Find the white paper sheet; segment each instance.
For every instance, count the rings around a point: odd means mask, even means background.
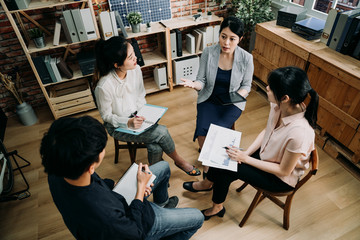
[[[214,124],[211,124],[208,132],[203,146],[199,156],[199,161],[201,161],[203,165],[217,168],[230,170],[237,172],[237,162],[231,160],[228,156],[224,147],[227,146],[233,146],[240,147],[241,135],[243,133],[234,130],[218,126]]]

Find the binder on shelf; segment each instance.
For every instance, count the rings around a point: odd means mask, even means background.
[[[165,66],[163,67],[155,67],[153,71],[154,77],[154,79],[157,85],[160,90],[167,88],[167,79],[166,68]]]
[[[198,31],[201,33],[202,37],[201,36],[201,41],[200,50],[204,50],[206,47],[207,45],[206,38],[207,40],[206,31],[204,31],[200,29]]]
[[[352,22],[343,44],[340,50],[341,53],[349,55],[355,50],[356,45],[360,38],[360,16],[359,16],[355,18],[354,18]]]
[[[330,36],[331,31],[335,21],[338,10],[334,9],[330,9],[329,13],[328,14],[324,28],[320,38],[320,41],[326,44],[327,44],[328,41]]]
[[[339,52],[341,52],[340,51],[342,47],[348,32],[349,32],[350,26],[351,26],[353,21],[356,17],[360,15],[360,12],[356,14],[354,14],[348,17],[343,30],[342,31],[341,35],[339,39],[335,50]]]
[[[137,58],[137,63],[139,66],[143,66],[145,65],[144,60],[141,53],[139,46],[136,39],[134,38],[132,38],[131,41],[131,43],[134,49],[135,54]]]
[[[4,0],[4,3],[5,1],[7,7],[9,11],[16,10],[18,10],[19,9],[17,5],[15,0]]]
[[[15,0],[16,4],[19,10],[20,9],[27,9],[31,1],[32,0]]]
[[[192,33],[192,34],[195,38],[195,51],[197,54],[200,50],[200,49],[201,44],[202,36],[201,32],[197,30],[193,30]]]
[[[50,64],[55,76],[57,82],[59,82],[63,79],[62,78],[58,69],[56,65],[57,63],[57,62],[56,58],[50,58]]]
[[[173,32],[170,32],[170,39],[171,53],[171,57],[173,58],[177,57],[177,49],[176,42],[177,44],[176,39],[176,34],[173,30]]]
[[[71,9],[71,12],[72,16],[75,26],[78,36],[80,41],[84,41],[88,40],[84,25],[79,9]]]
[[[343,30],[346,24],[348,18],[353,15],[356,14],[360,13],[360,9],[357,9],[349,11],[341,12],[338,13],[335,21],[336,25],[334,24],[329,40],[327,44],[329,47],[335,50],[336,50],[337,45],[341,36]]]
[[[115,12],[113,11],[111,11],[110,14],[110,16],[112,28],[114,35],[114,36],[118,36],[119,34],[118,35],[118,30],[115,16]]]
[[[44,62],[49,74],[51,78],[52,82],[57,82],[57,80],[54,74],[54,72],[52,68],[50,63],[51,57],[48,55],[46,55],[44,59]]]
[[[352,54],[350,55],[353,57],[360,60],[360,41],[358,40],[357,44]]]
[[[66,38],[67,43],[72,43],[72,42],[69,30],[68,29],[66,24],[65,19],[64,17],[60,17],[60,20],[62,28]]]
[[[176,53],[177,57],[181,57],[182,55],[182,35],[180,30],[178,29],[174,29],[176,36]]]
[[[43,84],[53,83],[50,75],[48,71],[44,61],[44,57],[43,56],[39,56],[37,57],[33,57],[32,59],[37,71],[40,78]]]
[[[99,20],[102,36],[103,39],[106,40],[114,36],[111,20],[109,12],[105,11],[103,12],[101,12],[99,16]]]
[[[213,45],[213,38],[214,30],[213,26],[208,26],[201,29],[205,32],[206,32],[206,35],[205,40],[206,46],[210,46]]]
[[[191,34],[186,34],[186,50],[191,54],[195,54],[195,37]]]
[[[219,43],[220,25],[215,25],[213,31],[213,44],[215,45]]]
[[[61,26],[61,22],[58,20],[56,20],[55,25],[54,31],[53,44],[55,46],[59,45],[60,38]]]
[[[71,12],[69,11],[71,10],[66,10],[62,12],[65,20],[65,23],[69,32],[71,38],[71,42],[73,43],[75,42],[79,42],[79,37],[77,33],[76,29]]]
[[[91,12],[89,8],[83,8],[85,9],[80,9],[80,12],[81,16],[84,26],[86,34],[88,40],[94,39],[98,38],[97,37],[95,29],[95,25],[92,17]]]
[[[119,13],[117,12],[119,11],[115,11],[115,16],[117,24],[121,29],[122,34],[125,39],[126,37],[127,39],[128,35],[125,29],[123,22]]]
[[[72,70],[63,59],[64,58],[57,58],[57,63],[56,65],[60,73],[60,75],[68,79],[71,79],[73,76],[73,72]]]

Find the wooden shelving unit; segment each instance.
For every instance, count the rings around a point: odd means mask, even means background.
[[[89,42],[95,42],[100,36],[92,4],[92,0],[80,0],[75,2],[72,0],[66,0],[61,2],[57,0],[50,0],[46,1],[38,0],[32,0],[27,9],[15,10],[9,11],[4,1],[0,2],[12,26],[38,82],[48,104],[55,119],[67,115],[89,110],[96,108],[94,100],[92,96],[89,84],[87,78],[92,76],[92,73],[83,77],[78,65],[71,66],[74,73],[74,76],[70,79],[63,78],[62,81],[47,84],[43,84],[31,57],[33,56],[42,55],[46,50],[48,55],[48,51],[64,48],[64,52],[67,52],[72,45],[79,45]],[[35,10],[69,5],[76,4],[83,8],[87,5],[91,12],[97,37],[96,39],[73,43],[60,42],[60,44],[56,46],[52,45],[53,39],[53,33],[47,32],[49,33],[45,40],[46,42],[46,46],[42,48],[36,48],[32,41],[28,41],[27,30],[25,27],[21,17],[22,16],[39,27],[40,25],[25,12]],[[17,20],[16,23],[14,19],[14,15]]]

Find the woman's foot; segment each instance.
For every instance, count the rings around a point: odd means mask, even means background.
[[[193,192],[210,191],[212,190],[212,183],[208,181],[200,181],[202,182],[196,181],[197,182],[192,181],[190,182],[184,182],[183,184],[183,188],[186,190]]]
[[[224,206],[221,210],[215,209],[213,206],[212,208],[206,209],[205,209],[201,211],[204,216],[204,220],[206,221],[210,219],[211,217],[216,216],[221,217],[221,219],[224,215],[226,211]]]
[[[175,161],[175,165],[182,170],[187,174],[191,176],[196,176],[201,175],[201,171],[197,168],[196,167],[189,164],[186,164],[189,166],[184,166],[184,165],[182,166],[178,165]]]

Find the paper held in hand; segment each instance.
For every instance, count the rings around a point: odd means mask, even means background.
[[[237,162],[230,159],[224,147],[229,146],[234,146],[239,147],[241,139],[241,132],[236,131],[213,124],[211,124],[201,151],[198,160],[202,162],[203,165],[223,169],[230,170],[236,172],[237,170]]]
[[[158,122],[168,109],[167,107],[158,106],[149,104],[146,104],[137,112],[137,116],[141,116],[145,117],[145,121],[142,123],[141,127],[137,129],[125,128],[116,128],[116,131],[127,133],[135,135],[138,135],[147,130]]]
[[[120,194],[125,198],[129,206],[136,194],[137,190],[137,180],[138,164],[134,163],[131,166],[125,173],[118,182],[112,190]],[[153,173],[147,185],[148,187],[152,184],[156,177]]]

